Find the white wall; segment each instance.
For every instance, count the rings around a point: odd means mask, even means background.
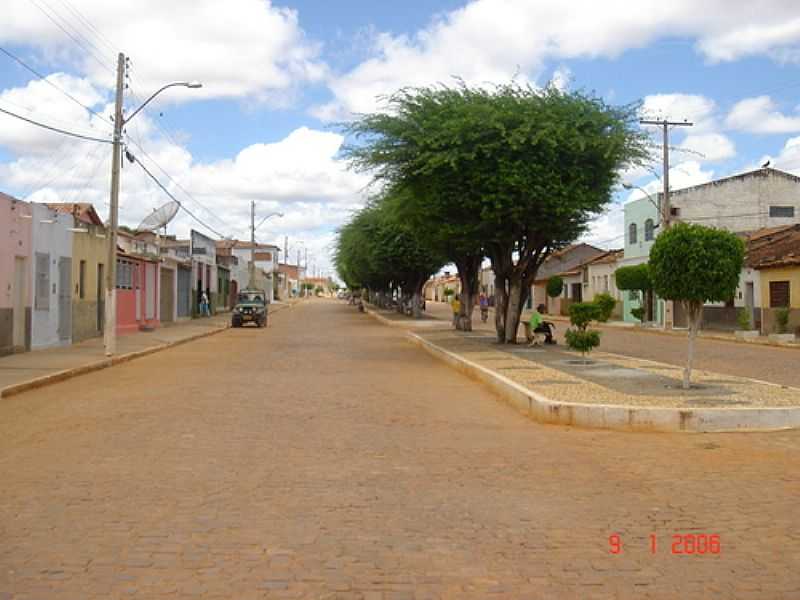
[[[39,310],[35,309],[35,300],[32,302],[31,349],[38,349],[61,345],[71,344],[71,326],[66,340],[60,340],[58,335],[59,315],[59,258],[72,256],[72,233],[68,229],[74,227],[73,215],[64,214],[53,211],[43,204],[32,203],[32,228],[31,287],[35,299],[36,274],[36,253],[49,253],[49,310]],[[73,297],[72,288],[79,282],[72,281],[72,267],[70,267],[70,283],[69,298]],[[71,318],[71,304],[69,309]]]

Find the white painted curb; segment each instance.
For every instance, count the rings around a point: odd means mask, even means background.
[[[738,432],[771,431],[800,428],[800,407],[754,408],[696,408],[686,409],[663,407],[656,408],[635,406],[556,402],[526,388],[502,375],[444,349],[414,333],[408,332],[409,340],[463,373],[483,383],[513,406],[537,421],[544,423],[625,431],[702,433],[707,432]]]

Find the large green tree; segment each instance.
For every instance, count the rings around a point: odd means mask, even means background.
[[[656,240],[650,252],[649,273],[655,291],[660,297],[678,302],[683,302],[688,314],[689,324],[687,361],[683,379],[683,388],[689,390],[694,350],[694,342],[701,322],[704,303],[727,301],[733,298],[744,262],[744,243],[735,235],[727,231],[682,223],[665,230]]]
[[[647,155],[644,136],[635,129],[636,106],[611,107],[596,98],[580,93],[564,93],[554,89],[540,90],[514,84],[489,89],[458,86],[402,90],[390,98],[387,112],[363,116],[348,128],[357,141],[346,150],[356,168],[372,171],[377,180],[413,190],[409,213],[417,216],[413,221],[427,227],[431,237],[458,267],[463,291],[464,328],[468,328],[483,255],[489,256],[496,279],[496,329],[499,342],[515,343],[521,312],[538,269],[550,253],[578,238],[591,218],[608,204],[619,171],[625,166],[643,161]]]

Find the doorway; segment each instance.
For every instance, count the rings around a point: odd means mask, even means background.
[[[59,271],[58,304],[58,334],[59,340],[70,340],[71,334],[71,258],[67,257],[60,257],[58,265]]]
[[[26,348],[26,316],[27,280],[26,257],[15,257],[14,285],[13,302],[13,318],[12,345],[15,351],[24,351]]]

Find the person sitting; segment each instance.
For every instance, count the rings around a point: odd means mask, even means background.
[[[529,341],[532,346],[537,344],[536,334],[545,335],[545,344],[555,344],[555,340],[553,338],[553,331],[554,327],[552,323],[545,321],[542,315],[545,310],[545,305],[539,304],[531,315],[529,322]]]

